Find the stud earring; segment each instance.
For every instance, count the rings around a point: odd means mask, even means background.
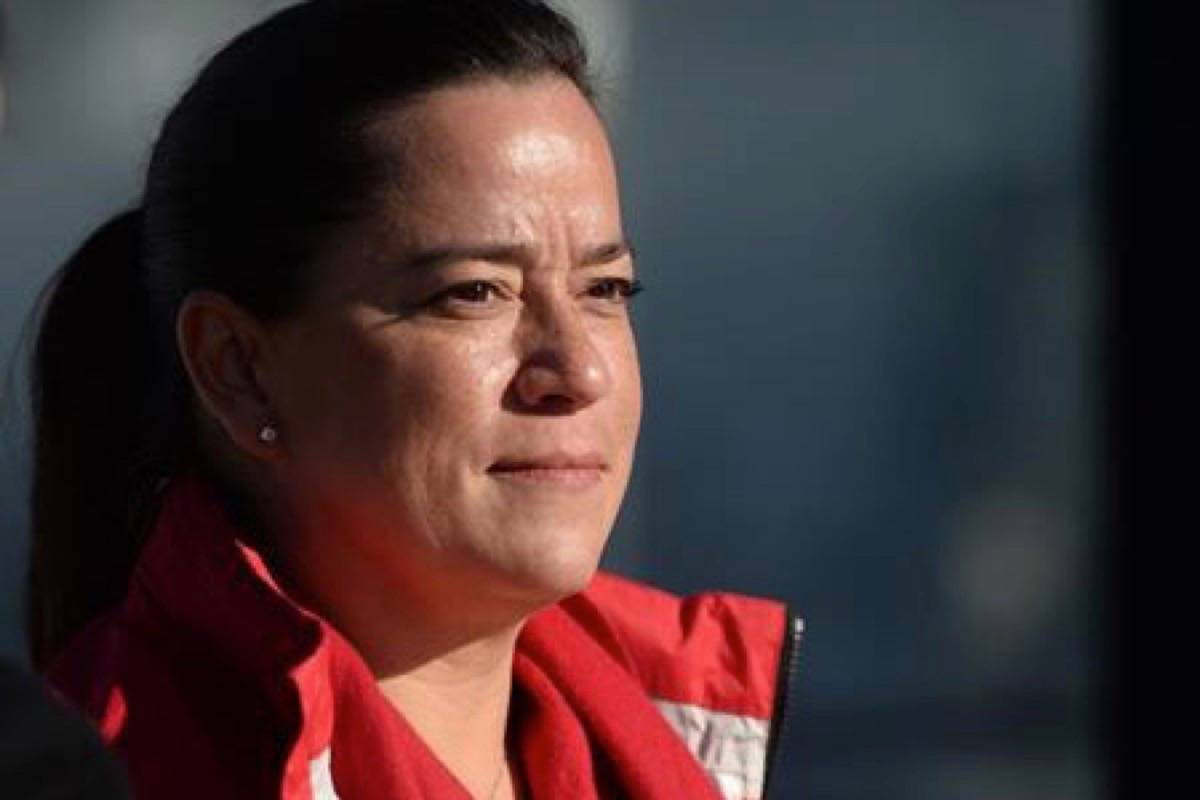
[[[265,424],[259,429],[258,436],[259,441],[265,444],[272,444],[278,440],[279,432],[275,426],[270,424]]]

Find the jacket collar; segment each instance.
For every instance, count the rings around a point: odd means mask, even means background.
[[[361,790],[357,796],[467,797],[433,755],[375,688],[370,672],[350,646],[330,625],[288,597],[257,552],[246,543],[215,492],[201,477],[180,476],[165,491],[156,526],[135,570],[135,585],[125,608],[132,618],[162,632],[169,640],[230,665],[261,687],[264,701],[274,705],[273,723],[289,741],[284,785],[312,787],[323,781]],[[542,796],[596,797],[597,783],[610,782],[620,796],[716,798],[714,787],[631,673],[562,604],[531,617],[519,639],[513,678],[527,714],[520,737],[526,770]],[[372,761],[371,778],[355,766],[365,759]],[[330,772],[330,747],[344,756],[334,755]]]
[[[169,618],[168,625],[181,626],[200,643],[218,649],[240,668],[259,675],[284,675],[314,656],[328,632],[326,624],[285,595],[259,553],[247,544],[212,487],[196,474],[177,477],[165,490],[155,529],[140,557],[133,580],[144,595],[139,609],[146,614]]]

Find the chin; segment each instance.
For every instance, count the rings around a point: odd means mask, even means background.
[[[601,549],[590,547],[564,547],[559,544],[548,547],[506,570],[509,580],[533,610],[553,604],[586,588],[598,570]]]

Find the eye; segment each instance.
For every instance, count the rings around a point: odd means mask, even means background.
[[[454,285],[436,295],[434,299],[435,302],[444,302],[449,301],[474,304],[481,304],[500,297],[500,289],[495,284],[485,281],[475,280]]]
[[[644,289],[639,281],[620,278],[602,278],[589,285],[586,291],[587,297],[608,301],[614,303],[625,303]]]
[[[426,310],[435,314],[450,317],[475,318],[494,315],[506,307],[504,302],[514,298],[513,290],[501,283],[490,280],[475,279],[452,284],[438,291],[426,300],[423,305]]]

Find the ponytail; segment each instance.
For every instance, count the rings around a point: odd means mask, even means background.
[[[96,231],[57,273],[44,292],[32,366],[32,392],[35,439],[31,506],[32,540],[27,602],[27,634],[34,666],[44,669],[73,634],[123,597],[144,536],[149,503],[164,462],[171,460],[162,443],[173,422],[153,417],[153,397],[161,399],[164,376],[161,336],[156,336],[146,293],[141,254],[142,213],[138,210],[123,213]]]

